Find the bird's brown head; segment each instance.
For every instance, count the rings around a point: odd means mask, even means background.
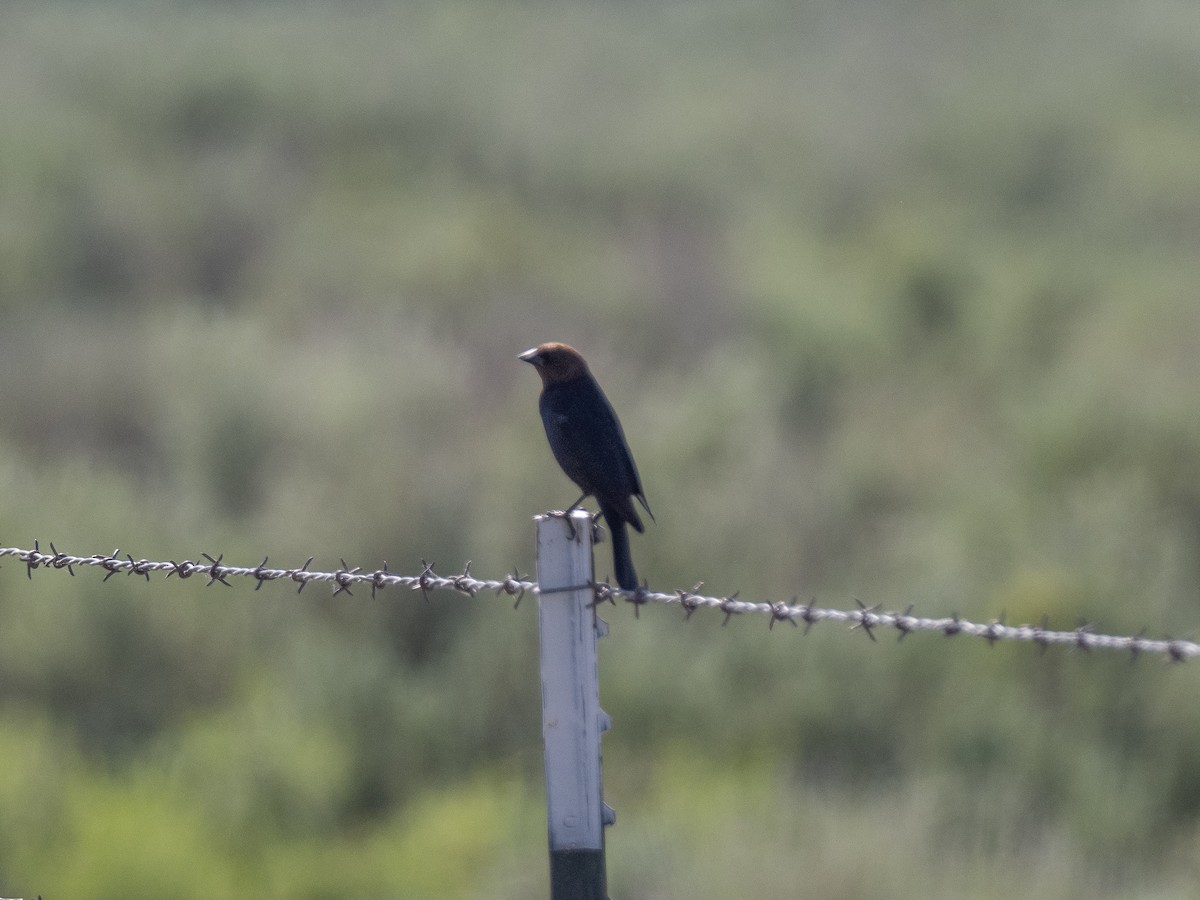
[[[542,344],[519,355],[518,358],[533,365],[540,376],[544,385],[562,383],[588,374],[587,364],[579,352],[565,343],[550,342]]]

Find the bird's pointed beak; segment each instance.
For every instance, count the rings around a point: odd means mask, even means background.
[[[521,360],[536,366],[541,360],[536,347],[528,350],[518,355],[517,358]]]

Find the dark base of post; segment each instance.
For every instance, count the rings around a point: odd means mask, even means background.
[[[551,900],[607,900],[604,850],[552,850],[550,854]]]

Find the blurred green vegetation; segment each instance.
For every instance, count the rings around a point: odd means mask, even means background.
[[[421,558],[488,576],[532,568],[532,515],[574,496],[549,456],[536,414],[537,381],[513,356],[543,339],[581,347],[621,413],[659,521],[634,541],[639,571],[662,590],[705,582],[708,591],[972,615],[1194,637],[1200,602],[1200,20],[1184,2],[673,3],[55,2],[0,7],[0,544],[171,558],[221,552],[232,562],[416,568]],[[532,897],[547,891],[534,605],[479,598],[344,595],[47,573],[6,565],[0,583],[0,894],[54,897]],[[808,636],[747,621],[617,609],[602,654],[606,791],[620,818],[607,837],[613,897],[825,897],[1193,897],[1200,870],[1200,724],[1191,665],[918,638],[876,646],[827,626]]]

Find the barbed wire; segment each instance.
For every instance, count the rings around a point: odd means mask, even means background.
[[[1145,631],[1137,635],[1098,634],[1087,622],[1069,630],[1050,630],[1044,618],[1041,625],[1006,625],[1003,617],[988,623],[973,622],[956,615],[932,618],[913,615],[911,605],[902,612],[881,611],[879,606],[868,607],[856,599],[856,609],[831,609],[808,603],[740,600],[737,593],[721,597],[700,594],[702,584],[669,593],[651,591],[646,586],[629,592],[603,582],[554,589],[553,593],[584,588],[593,590],[595,606],[621,598],[633,604],[636,616],[643,604],[679,605],[688,621],[700,607],[724,612],[726,625],[734,615],[767,615],[770,630],[778,622],[801,626],[806,635],[814,625],[827,622],[847,624],[876,642],[876,632],[895,631],[901,640],[913,632],[937,632],[947,637],[966,636],[981,638],[991,644],[1004,640],[1030,642],[1044,649],[1051,645],[1064,645],[1086,650],[1122,650],[1136,657],[1145,653],[1163,655],[1178,663],[1200,655],[1200,644],[1182,639],[1145,637]],[[300,567],[284,568],[268,567],[268,557],[254,567],[225,565],[221,555],[200,554],[205,561],[153,561],[114,551],[107,555],[76,556],[58,551],[52,542],[47,554],[36,540],[33,549],[0,548],[0,558],[13,557],[25,564],[29,579],[37,568],[65,570],[74,577],[74,567],[96,567],[105,571],[104,582],[119,574],[144,576],[148,582],[153,573],[185,579],[195,576],[206,578],[208,586],[219,583],[229,587],[228,577],[254,578],[257,591],[267,581],[288,580],[298,584],[297,593],[313,581],[331,584],[334,595],[353,594],[351,587],[370,586],[372,598],[383,588],[402,587],[421,592],[427,601],[431,591],[450,590],[470,598],[483,591],[515,597],[514,609],[527,594],[540,594],[538,583],[516,571],[502,579],[479,579],[471,576],[469,561],[460,574],[437,575],[432,562],[421,561],[422,571],[414,576],[390,572],[387,565],[369,572],[345,563],[335,571],[311,571],[312,556]]]
[[[66,569],[73,576],[75,567],[97,567],[106,571],[105,581],[117,574],[144,576],[148,582],[151,575],[160,573],[184,579],[197,575],[208,579],[207,584],[220,583],[229,587],[228,577],[245,577],[257,580],[256,591],[267,581],[288,580],[298,583],[297,593],[311,582],[326,582],[332,584],[334,596],[343,593],[353,596],[351,588],[360,585],[370,585],[373,598],[379,589],[390,587],[405,587],[421,591],[427,600],[430,591],[450,589],[471,597],[484,590],[516,596],[518,604],[527,591],[536,591],[537,584],[516,573],[501,580],[480,580],[471,576],[469,561],[460,575],[444,576],[434,573],[434,564],[422,561],[423,571],[414,577],[389,572],[386,562],[380,570],[364,571],[359,567],[351,567],[342,559],[342,568],[331,572],[313,571],[308,568],[315,557],[310,557],[301,567],[287,568],[268,567],[268,557],[254,567],[224,565],[222,555],[214,557],[207,553],[200,554],[207,562],[185,560],[181,562],[137,559],[116,549],[110,555],[75,556],[58,551],[51,542],[50,553],[41,552],[39,542],[35,541],[34,549],[0,548],[0,557],[14,557],[26,564],[28,577],[38,568]]]

